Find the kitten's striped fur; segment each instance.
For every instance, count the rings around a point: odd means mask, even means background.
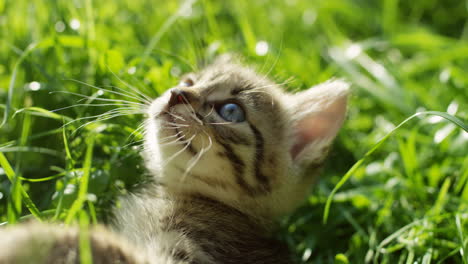
[[[94,263],[291,263],[286,247],[271,237],[277,218],[294,210],[304,198],[315,180],[332,141],[344,120],[348,85],[341,81],[331,81],[297,94],[284,93],[281,87],[250,69],[225,60],[219,60],[201,72],[188,75],[185,85],[177,87],[177,94],[183,94],[183,98],[176,97],[174,90],[169,90],[153,102],[148,111],[144,156],[148,170],[155,180],[138,193],[121,199],[112,228],[113,232],[100,228],[91,231],[91,241]],[[44,226],[37,228],[29,226],[0,232],[1,237],[8,236],[11,243],[20,243],[26,252],[16,250],[8,251],[6,243],[0,242],[0,263],[7,263],[15,258],[23,256],[22,263],[76,263],[78,259],[77,230],[72,228],[59,228]],[[241,106],[246,118],[244,122],[228,122],[220,116],[217,106],[227,102],[233,102]],[[49,245],[45,251],[41,251],[42,262],[28,262],[26,256],[30,256],[37,241]],[[72,257],[62,252],[75,252]],[[30,235],[25,235],[26,229],[31,230]]]

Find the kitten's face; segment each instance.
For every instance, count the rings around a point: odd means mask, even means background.
[[[278,86],[265,78],[259,76],[251,70],[234,64],[224,62],[215,64],[198,73],[187,75],[178,86],[171,89],[154,101],[150,108],[145,147],[147,167],[168,190],[177,193],[187,193],[200,194],[219,200],[255,216],[268,217],[284,213],[294,208],[307,192],[317,173],[314,169],[304,174],[307,164],[313,163],[315,168],[322,162],[328,147],[343,119],[345,108],[347,86],[340,82],[332,96],[312,95],[292,95],[284,93]],[[305,96],[313,96],[317,101],[315,105],[304,101]],[[323,113],[318,104],[322,104],[326,109]]]

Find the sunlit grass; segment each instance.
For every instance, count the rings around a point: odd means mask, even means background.
[[[153,98],[177,83],[180,74],[198,69],[218,55],[228,52],[242,56],[247,63],[280,83],[295,77],[284,86],[291,90],[303,89],[334,77],[345,78],[353,84],[348,120],[338,138],[323,177],[302,208],[282,221],[280,237],[287,241],[299,262],[314,263],[467,263],[468,181],[468,134],[463,131],[468,115],[468,38],[467,9],[465,1],[360,1],[356,0],[182,1],[119,0],[115,1],[0,1],[0,179],[0,222],[10,224],[30,218],[55,220],[87,226],[98,221],[106,221],[111,207],[117,196],[126,192],[145,178],[138,147],[142,136],[139,128],[144,116],[129,114],[137,111],[135,103],[144,103],[141,93]],[[455,122],[451,122],[439,116],[417,116],[390,135],[396,126],[415,113],[433,110]],[[88,246],[83,239],[81,247]]]

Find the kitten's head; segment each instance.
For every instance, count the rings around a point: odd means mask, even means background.
[[[331,81],[295,94],[286,93],[276,84],[264,77],[257,75],[253,70],[229,62],[223,61],[215,63],[201,72],[190,74],[183,78],[179,85],[169,90],[153,102],[150,108],[146,131],[145,154],[148,169],[166,188],[169,192],[179,193],[200,194],[221,201],[255,217],[269,218],[290,212],[302,201],[318,175],[318,171],[345,117],[348,85],[341,81]]]

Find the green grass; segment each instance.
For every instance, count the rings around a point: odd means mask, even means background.
[[[338,138],[322,179],[299,210],[282,221],[280,237],[288,242],[300,263],[468,263],[468,134],[461,129],[468,117],[468,2],[459,0],[439,1],[302,0],[218,1],[201,0],[193,2],[134,0],[100,1],[10,1],[0,0],[0,167],[0,223],[14,223],[28,218],[49,219],[79,223],[84,227],[97,221],[106,221],[113,200],[142,180],[144,173],[138,151],[130,142],[142,140],[138,129],[143,116],[126,115],[80,127],[92,119],[72,120],[102,114],[116,106],[81,106],[54,112],[52,110],[76,104],[108,104],[100,99],[124,99],[112,85],[133,93],[126,82],[153,98],[176,83],[179,75],[207,62],[217,55],[228,52],[241,55],[247,62],[280,83],[295,76],[287,85],[290,90],[303,89],[333,77],[344,78],[354,84],[348,119]],[[459,125],[437,116],[417,116],[389,134],[403,120],[420,111],[438,111]],[[269,49],[264,57],[254,51],[259,41],[267,41]],[[88,85],[107,88],[114,92],[102,92]],[[69,93],[91,96],[78,103],[82,98]],[[88,247],[84,238],[81,246]],[[330,207],[325,210],[328,198]]]

